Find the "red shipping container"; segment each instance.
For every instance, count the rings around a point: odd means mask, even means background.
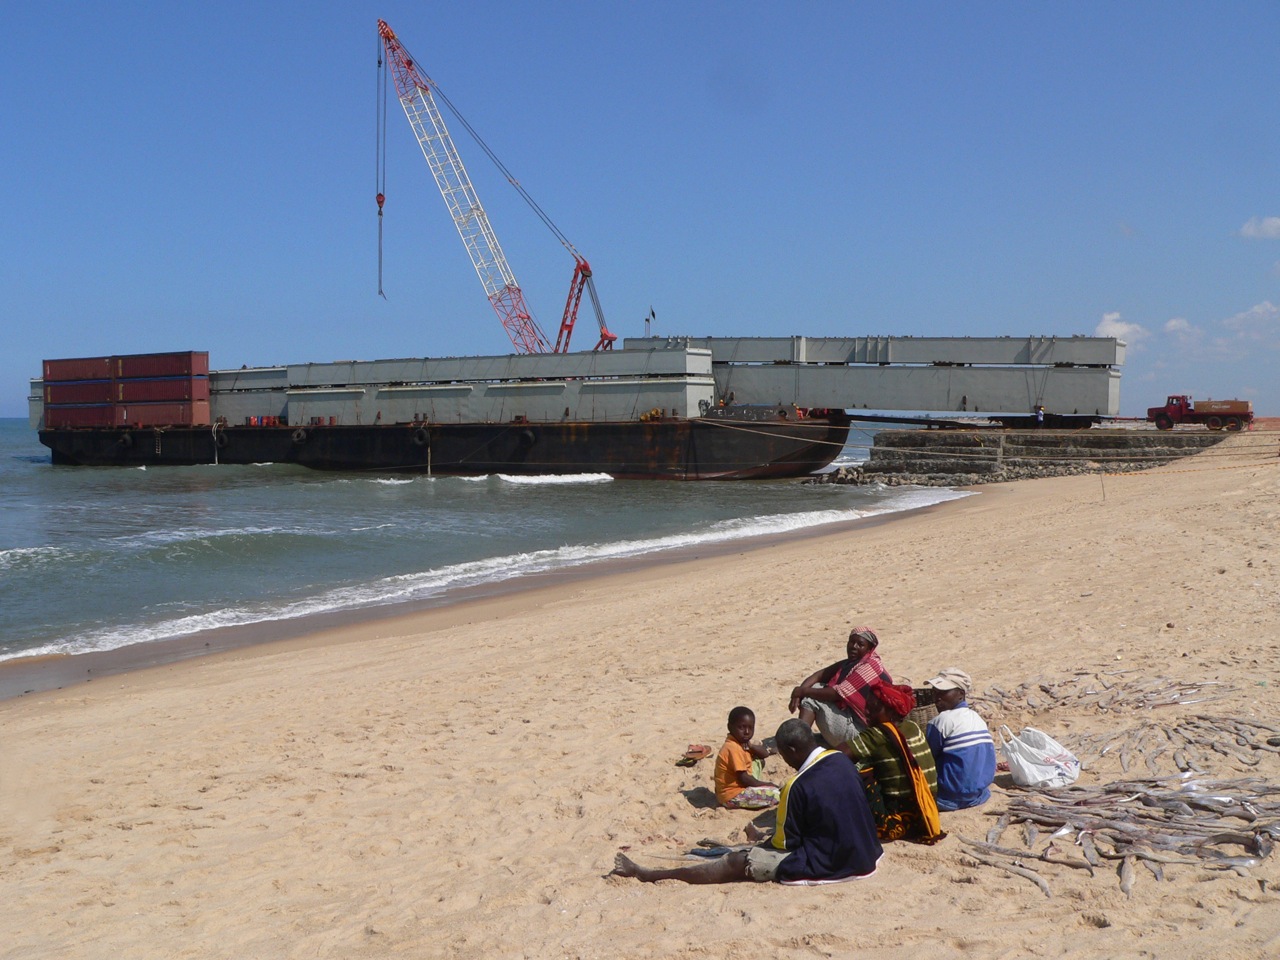
[[[113,402],[112,380],[92,380],[90,381],[79,381],[46,383],[44,387],[44,403],[49,404],[101,404]]]
[[[175,377],[169,378],[122,380],[116,381],[113,399],[118,402],[126,403],[145,402],[208,401],[211,397],[208,377]]]
[[[45,382],[111,379],[113,375],[113,365],[111,357],[94,357],[47,360],[43,360],[43,378]]]
[[[115,406],[111,404],[99,404],[97,405],[76,405],[68,406],[46,405],[44,409],[45,429],[52,429],[74,427],[109,427],[114,424]]]
[[[139,403],[119,404],[115,407],[116,413],[115,423],[119,426],[173,426],[210,424],[210,405],[207,401],[164,403]]]
[[[199,375],[207,376],[209,371],[208,352],[185,352],[127,355],[114,357],[114,376],[119,379],[168,377],[187,377]]]

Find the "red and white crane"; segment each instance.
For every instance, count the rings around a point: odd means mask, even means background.
[[[422,71],[385,21],[378,19],[378,31],[399,100],[487,295],[518,353],[567,352],[584,290],[588,290],[601,332],[595,349],[610,349],[617,337],[608,331],[593,282],[591,267],[459,114],[455,114],[508,179],[572,255],[575,263],[570,289],[556,342],[553,347],[529,312],[525,299],[456,149],[436,102],[437,96],[453,109],[437,85]],[[378,199],[380,217],[383,201],[380,183]],[[380,109],[378,122],[384,122]]]

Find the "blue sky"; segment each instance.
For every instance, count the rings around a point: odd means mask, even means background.
[[[0,416],[24,416],[27,383],[47,357],[207,348],[213,366],[507,352],[510,344],[489,305],[397,103],[389,114],[383,300],[377,296],[375,122],[376,18],[385,17],[413,55],[592,264],[610,327],[621,336],[641,335],[651,305],[657,333],[707,335],[1117,335],[1129,342],[1121,412],[1135,415],[1171,392],[1253,399],[1259,412],[1280,415],[1280,125],[1278,121],[1280,3],[1043,3],[473,2],[72,3],[6,4],[0,36]],[[542,328],[555,331],[573,266],[567,254],[455,122],[453,137]],[[574,346],[592,345],[586,308]]]

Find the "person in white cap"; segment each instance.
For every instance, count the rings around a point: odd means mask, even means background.
[[[984,804],[990,797],[990,785],[994,779],[996,768],[996,756],[993,739],[984,720],[967,705],[966,698],[973,685],[969,673],[951,666],[926,682],[938,692],[935,702],[939,714],[927,724],[926,735],[937,765],[937,806],[940,811],[952,811]]]

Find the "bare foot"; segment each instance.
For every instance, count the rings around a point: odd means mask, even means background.
[[[638,866],[621,852],[615,855],[615,863],[614,868],[610,875],[616,875],[626,877],[633,877],[637,876]]]

